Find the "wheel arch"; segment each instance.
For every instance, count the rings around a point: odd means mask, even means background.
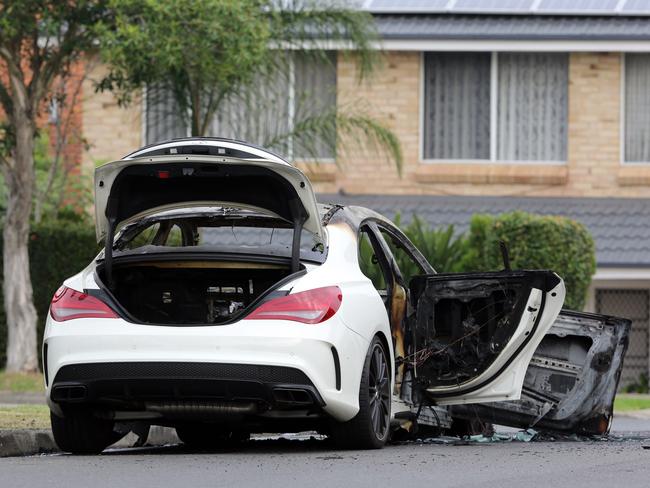
[[[385,347],[389,357],[389,362],[388,360],[390,370],[391,386],[394,387],[395,374],[394,355],[393,350],[384,332],[380,330],[375,333],[374,337],[378,337],[384,347]]]

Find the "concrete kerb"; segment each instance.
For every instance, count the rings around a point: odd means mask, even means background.
[[[60,452],[54,441],[51,431],[47,430],[0,430],[0,457],[24,456],[47,453]],[[147,441],[146,446],[162,446],[170,444],[177,444],[180,442],[173,428],[166,427],[152,426]],[[111,447],[129,447],[134,446],[138,438],[135,434],[130,433]]]

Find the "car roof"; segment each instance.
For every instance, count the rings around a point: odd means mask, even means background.
[[[372,220],[379,221],[389,226],[394,227],[394,223],[383,215],[373,210],[366,207],[356,206],[348,206],[335,203],[319,203],[318,208],[321,215],[322,224],[325,226],[331,223],[335,223],[343,221],[356,229],[366,220]]]

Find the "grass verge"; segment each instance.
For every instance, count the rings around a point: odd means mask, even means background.
[[[8,373],[0,369],[0,391],[10,391],[15,393],[36,392],[42,392],[44,388],[43,383],[43,376],[39,373]]]
[[[615,412],[628,412],[637,410],[650,409],[650,395],[636,394],[618,394],[615,399],[614,406]]]
[[[15,406],[0,406],[0,429],[49,429],[50,425],[49,408],[44,405],[17,405]]]

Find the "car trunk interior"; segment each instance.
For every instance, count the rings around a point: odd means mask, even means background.
[[[138,322],[171,325],[202,324],[219,324],[228,322],[241,314],[259,297],[291,273],[290,264],[244,262],[240,261],[179,261],[145,261],[133,263],[115,263],[111,292],[118,302],[129,315]],[[103,269],[98,269],[99,278],[104,280]]]

